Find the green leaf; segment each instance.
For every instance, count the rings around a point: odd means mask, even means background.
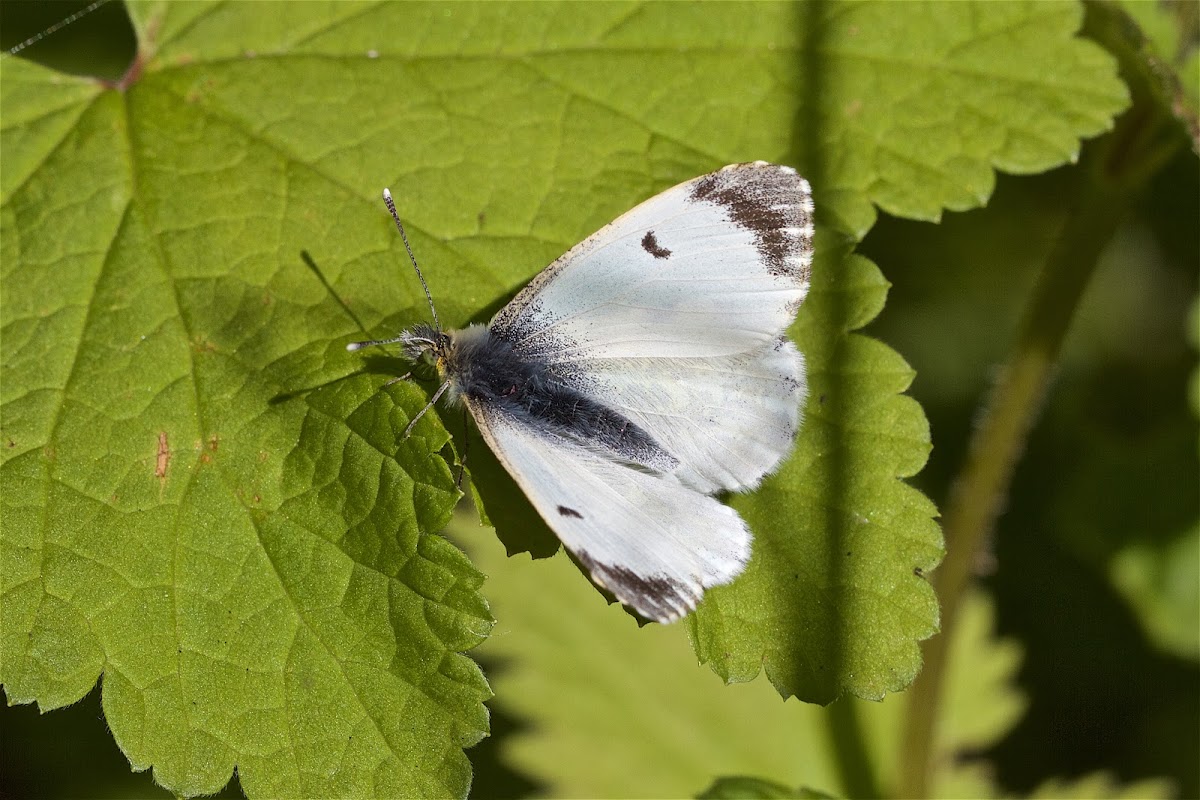
[[[826,702],[842,690],[869,697],[905,685],[917,667],[916,641],[936,628],[933,595],[917,574],[940,555],[930,503],[897,480],[921,468],[929,443],[921,410],[900,396],[911,372],[887,347],[850,333],[878,313],[885,285],[872,265],[848,255],[833,229],[860,236],[873,218],[872,204],[922,218],[985,201],[995,167],[1030,172],[1073,159],[1080,137],[1102,131],[1125,97],[1107,56],[1074,36],[1079,8],[1064,4],[909,5],[411,4],[260,5],[150,2],[132,5],[140,60],[116,88],[5,58],[0,92],[3,411],[3,680],[9,700],[54,708],[81,698],[102,674],[107,721],[130,760],[182,795],[217,789],[235,767],[248,794],[463,794],[470,782],[461,749],[485,733],[487,684],[461,652],[482,640],[490,624],[477,571],[435,536],[458,494],[442,456],[447,434],[430,414],[406,443],[398,435],[427,396],[410,384],[378,389],[404,367],[389,359],[346,355],[345,341],[398,330],[428,314],[377,194],[392,186],[447,324],[484,320],[526,280],[574,242],[654,192],[729,162],[758,158],[797,163],[815,183],[822,222],[817,281],[795,330],[811,367],[812,399],[795,458],[759,494],[735,501],[759,534],[750,575],[713,599],[692,624],[698,651],[729,679],[750,679],[762,663],[780,691]],[[542,524],[517,502],[507,517],[488,507],[510,549],[550,550],[554,542],[525,533]],[[508,489],[479,471],[485,502]]]
[[[501,761],[542,786],[545,797],[692,797],[720,774],[764,775],[785,782],[835,791],[839,786],[823,721],[828,709],[791,700],[783,704],[772,687],[763,681],[724,687],[708,669],[697,664],[681,625],[641,627],[617,606],[602,604],[565,554],[537,562],[525,557],[505,558],[503,546],[466,511],[452,520],[449,534],[489,576],[486,586],[498,622],[493,635],[475,651],[484,663],[499,666],[488,674],[496,691],[495,712],[514,717],[514,729],[499,741]]]
[[[1177,796],[1171,781],[1159,778],[1145,779],[1127,784],[1120,784],[1114,775],[1104,772],[1095,772],[1073,780],[1053,779],[1040,785],[1029,796],[1031,800],[1163,800]]]
[[[1114,585],[1128,601],[1151,640],[1164,650],[1195,661],[1200,654],[1200,634],[1195,623],[1200,617],[1200,587],[1196,579],[1196,566],[1200,561],[1200,524],[1173,540],[1166,543],[1133,543],[1118,552],[1111,563],[1110,571]]]
[[[777,798],[784,800],[832,800],[833,796],[803,788],[793,788],[758,778],[742,776],[719,778],[709,787],[697,796],[701,800],[755,800],[759,798],[766,800]]]
[[[476,665],[458,653],[483,640],[492,620],[477,590],[483,578],[456,548],[427,533],[443,527],[459,494],[439,451],[447,436],[431,416],[406,443],[398,435],[425,397],[407,384],[379,392],[382,376],[355,373],[360,361],[343,352],[347,318],[299,257],[301,247],[318,248],[313,221],[339,226],[338,257],[323,258],[323,268],[393,260],[393,232],[366,213],[339,213],[337,187],[300,166],[266,137],[175,95],[181,74],[162,65],[124,95],[11,58],[4,63],[3,332],[3,681],[9,702],[37,702],[46,711],[76,701],[103,675],[103,703],[110,730],[136,769],[154,768],[156,780],[182,795],[215,792],[237,766],[244,789],[252,795],[463,795],[471,776],[463,750],[486,733],[488,687]]]
[[[1127,103],[1126,90],[1116,78],[1114,61],[1096,45],[1072,37],[1082,23],[1081,7],[1074,3],[905,3],[902,13],[887,3],[828,4],[817,35],[823,57],[812,65],[822,76],[808,75],[805,79],[819,82],[820,109],[807,109],[819,125],[820,148],[828,157],[832,196],[828,213],[844,221],[843,227],[862,236],[875,219],[867,199],[896,216],[939,220],[942,208],[963,210],[984,204],[994,188],[993,168],[1020,174],[1035,173],[1077,159],[1080,139],[1109,129],[1113,115]]]
[[[1013,641],[994,639],[994,608],[990,597],[975,589],[966,594],[952,642],[937,722],[932,763],[936,765],[929,784],[932,798],[992,798],[1002,793],[986,765],[962,758],[963,754],[977,754],[996,744],[1019,721],[1027,702],[1014,685],[1022,649]],[[876,704],[848,698],[837,703],[848,703],[865,732],[871,762],[880,773],[880,782],[894,793],[905,752],[904,721],[908,713],[909,694],[898,694]]]

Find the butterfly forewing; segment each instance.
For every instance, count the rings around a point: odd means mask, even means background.
[[[735,165],[679,185],[648,200],[579,244],[536,277],[491,323],[492,333],[513,343],[515,352],[550,364],[565,383],[600,403],[621,411],[683,463],[676,477],[699,491],[740,490],[755,486],[790,451],[805,395],[804,358],[784,335],[807,291],[812,255],[812,204],[808,183],[788,167],[757,162]]]

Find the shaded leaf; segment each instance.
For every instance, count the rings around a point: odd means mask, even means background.
[[[1014,684],[1022,650],[1013,642],[994,638],[994,613],[991,598],[975,589],[964,598],[950,651],[944,688],[934,728],[935,732],[929,795],[936,798],[991,798],[1003,793],[988,768],[977,756],[1005,735],[1019,719],[1025,707],[1025,700]],[[849,703],[865,734],[870,763],[878,770],[880,783],[894,792],[905,755],[904,719],[910,714],[910,695],[903,693],[888,697],[881,703],[870,703],[850,698],[839,699],[838,704]]]
[[[803,788],[792,788],[758,778],[739,776],[719,778],[709,787],[697,796],[701,800],[752,800],[759,798],[766,800],[771,798],[817,800],[832,799],[834,796]]]
[[[1197,629],[1197,622],[1200,618],[1200,587],[1196,579],[1196,566],[1200,561],[1200,525],[1174,540],[1163,544],[1135,543],[1117,553],[1110,566],[1113,583],[1129,602],[1150,638],[1164,650],[1195,661],[1200,654],[1200,633]]]
[[[1104,772],[1095,772],[1083,777],[1070,780],[1059,779],[1048,781],[1038,787],[1029,797],[1033,800],[1164,800],[1175,796],[1174,788],[1170,781],[1162,779],[1146,779],[1122,785],[1112,774]]]
[[[823,723],[825,709],[791,700],[783,704],[768,683],[762,681],[726,687],[707,668],[697,665],[681,626],[648,625],[639,629],[636,621],[617,606],[604,606],[564,553],[538,562],[522,556],[506,559],[503,546],[466,511],[453,519],[448,533],[489,576],[486,586],[498,623],[492,636],[475,651],[483,661],[502,665],[490,678],[496,691],[495,711],[515,717],[521,727],[498,742],[500,760],[540,784],[546,797],[692,797],[720,774],[764,775],[785,782],[835,790],[838,784]],[[489,786],[478,786],[479,797],[490,796]]]

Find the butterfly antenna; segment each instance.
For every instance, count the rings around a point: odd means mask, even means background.
[[[3,51],[2,54],[6,56],[14,55],[24,49],[51,35],[82,17],[94,11],[108,2],[108,0],[96,0],[88,6],[75,12],[59,22],[52,25],[43,31],[32,36],[15,46]]]
[[[382,193],[386,205],[394,220],[415,271],[421,283],[427,298],[435,328],[439,337],[441,333],[441,327],[432,298],[430,291],[424,279],[408,239],[389,189],[385,188]]]

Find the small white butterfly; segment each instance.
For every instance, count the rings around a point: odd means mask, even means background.
[[[804,359],[785,334],[807,292],[812,259],[813,207],[808,183],[789,167],[756,162],[732,165],[665,190],[585,239],[535,277],[488,325],[443,332],[433,310],[434,325],[418,325],[394,339],[350,344],[348,350],[400,341],[408,358],[434,362],[443,382],[430,403],[445,393],[466,405],[489,446],[558,537],[601,586],[648,619],[669,623],[694,610],[706,589],[731,582],[749,562],[751,535],[740,515],[711,495],[754,488],[790,451],[806,392]],[[389,192],[384,196],[404,235]]]

